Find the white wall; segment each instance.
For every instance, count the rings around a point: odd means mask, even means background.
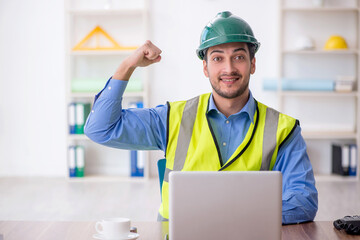
[[[0,176],[9,175],[53,175],[66,176],[66,116],[64,70],[64,9],[62,0],[35,0],[31,1],[21,0],[0,0]],[[151,14],[152,36],[151,40],[163,50],[162,61],[151,67],[152,79],[150,83],[151,105],[155,106],[173,100],[186,99],[210,90],[210,86],[202,71],[202,63],[196,56],[195,51],[199,43],[200,34],[204,26],[220,11],[229,10],[245,19],[252,27],[256,37],[262,44],[257,55],[257,70],[251,81],[250,88],[257,99],[274,107],[277,99],[273,94],[265,93],[260,89],[263,77],[277,77],[278,47],[278,0],[258,0],[254,1],[236,0],[180,0],[151,0]],[[157,158],[161,153],[155,153],[152,158]],[[156,172],[154,163],[151,168]]]
[[[0,175],[64,175],[66,170],[66,150],[65,143],[66,132],[64,70],[64,24],[63,1],[59,0],[55,1],[39,0],[34,1],[18,0],[0,0]]]
[[[150,84],[152,97],[150,102],[154,104],[164,103],[169,100],[176,100],[190,98],[198,94],[211,91],[210,85],[202,71],[202,63],[195,54],[195,51],[199,45],[200,34],[205,25],[219,12],[228,10],[246,20],[251,26],[257,39],[261,42],[261,46],[257,56],[257,69],[255,74],[251,80],[251,88],[256,98],[260,100],[264,98],[264,94],[261,90],[261,81],[264,76],[273,77],[277,75],[278,43],[277,45],[278,33],[278,0],[258,0],[254,1],[236,0],[187,0],[177,1],[153,0],[152,12],[151,14],[153,27],[152,32],[153,34],[152,41],[162,49],[162,61],[153,67],[153,74],[154,78]]]

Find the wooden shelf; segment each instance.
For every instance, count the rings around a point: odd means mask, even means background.
[[[327,91],[281,91],[281,96],[295,97],[299,96],[300,97],[342,97],[358,97],[358,92],[355,91],[351,92],[345,92]]]
[[[118,176],[108,175],[110,176],[104,175],[86,175],[83,177],[74,177],[66,178],[71,182],[142,182],[149,181],[149,178],[145,177],[138,177],[122,176]],[[156,179],[157,181],[159,180],[157,179]]]
[[[73,9],[69,10],[70,15],[83,16],[110,15],[123,15],[121,16],[127,15],[125,16],[132,15],[140,15],[144,13],[144,10],[142,9],[131,8],[127,9]]]
[[[283,50],[282,53],[285,54],[292,54],[311,55],[321,55],[319,54],[328,55],[333,55],[338,54],[347,55],[345,54],[352,55],[356,55],[360,52],[356,49],[347,49],[345,50]]]
[[[70,96],[72,98],[81,98],[94,99],[95,95],[99,92],[90,92],[86,93],[87,92],[83,93],[71,93]],[[145,92],[126,92],[126,90],[123,96],[124,97],[143,97],[145,96]]]
[[[68,139],[71,141],[88,140],[90,140],[86,135],[82,134],[68,134]]]
[[[105,56],[109,55],[120,56],[127,56],[131,54],[134,50],[99,50],[87,51],[83,50],[85,51],[71,51],[69,54],[69,55],[74,56]]]
[[[345,12],[357,12],[359,8],[355,7],[285,7],[281,9],[283,10],[281,11],[296,11],[307,12],[305,11],[312,12],[340,12],[338,11]]]
[[[343,176],[331,174],[315,174],[315,178],[316,182],[342,182],[346,181],[350,182],[354,182],[358,181],[358,178],[355,176]]]
[[[330,131],[324,132],[326,131],[321,131],[317,132],[313,131],[302,131],[302,135],[305,139],[314,140],[319,140],[336,139],[340,139],[344,140],[348,139],[355,140],[357,137],[357,133],[355,132]]]

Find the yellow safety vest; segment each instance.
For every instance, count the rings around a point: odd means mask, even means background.
[[[186,101],[181,101],[168,103],[167,145],[166,154],[166,166],[162,190],[162,203],[159,210],[159,220],[167,220],[169,216],[169,205],[168,198],[169,184],[168,180],[170,171],[249,171],[272,170],[275,163],[278,151],[281,146],[290,135],[298,124],[297,120],[281,113],[256,101],[256,111],[254,117],[254,123],[251,124],[243,141],[232,155],[222,167],[220,159],[220,152],[214,134],[207,117],[210,93],[207,93]]]

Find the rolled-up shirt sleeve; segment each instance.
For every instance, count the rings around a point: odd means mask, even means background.
[[[298,125],[291,136],[279,150],[278,156],[273,170],[281,171],[283,175],[282,204],[282,220],[283,224],[288,224],[312,221],[315,217],[318,207],[318,193],[315,185],[315,181],[312,166],[306,151],[306,144],[301,134],[301,129]]]
[[[161,105],[155,108],[135,108],[123,109],[122,106],[123,95],[127,85],[127,81],[117,80],[110,78],[107,82],[103,90],[96,95],[94,103],[85,125],[84,132],[93,141],[106,146],[124,149],[143,150],[165,150],[166,140],[166,131],[167,105]]]

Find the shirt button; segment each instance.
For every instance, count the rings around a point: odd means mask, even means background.
[[[226,120],[226,124],[229,124],[229,120]]]
[[[226,142],[223,142],[223,146],[226,146]]]
[[[111,86],[109,86],[108,89],[111,90]]]

